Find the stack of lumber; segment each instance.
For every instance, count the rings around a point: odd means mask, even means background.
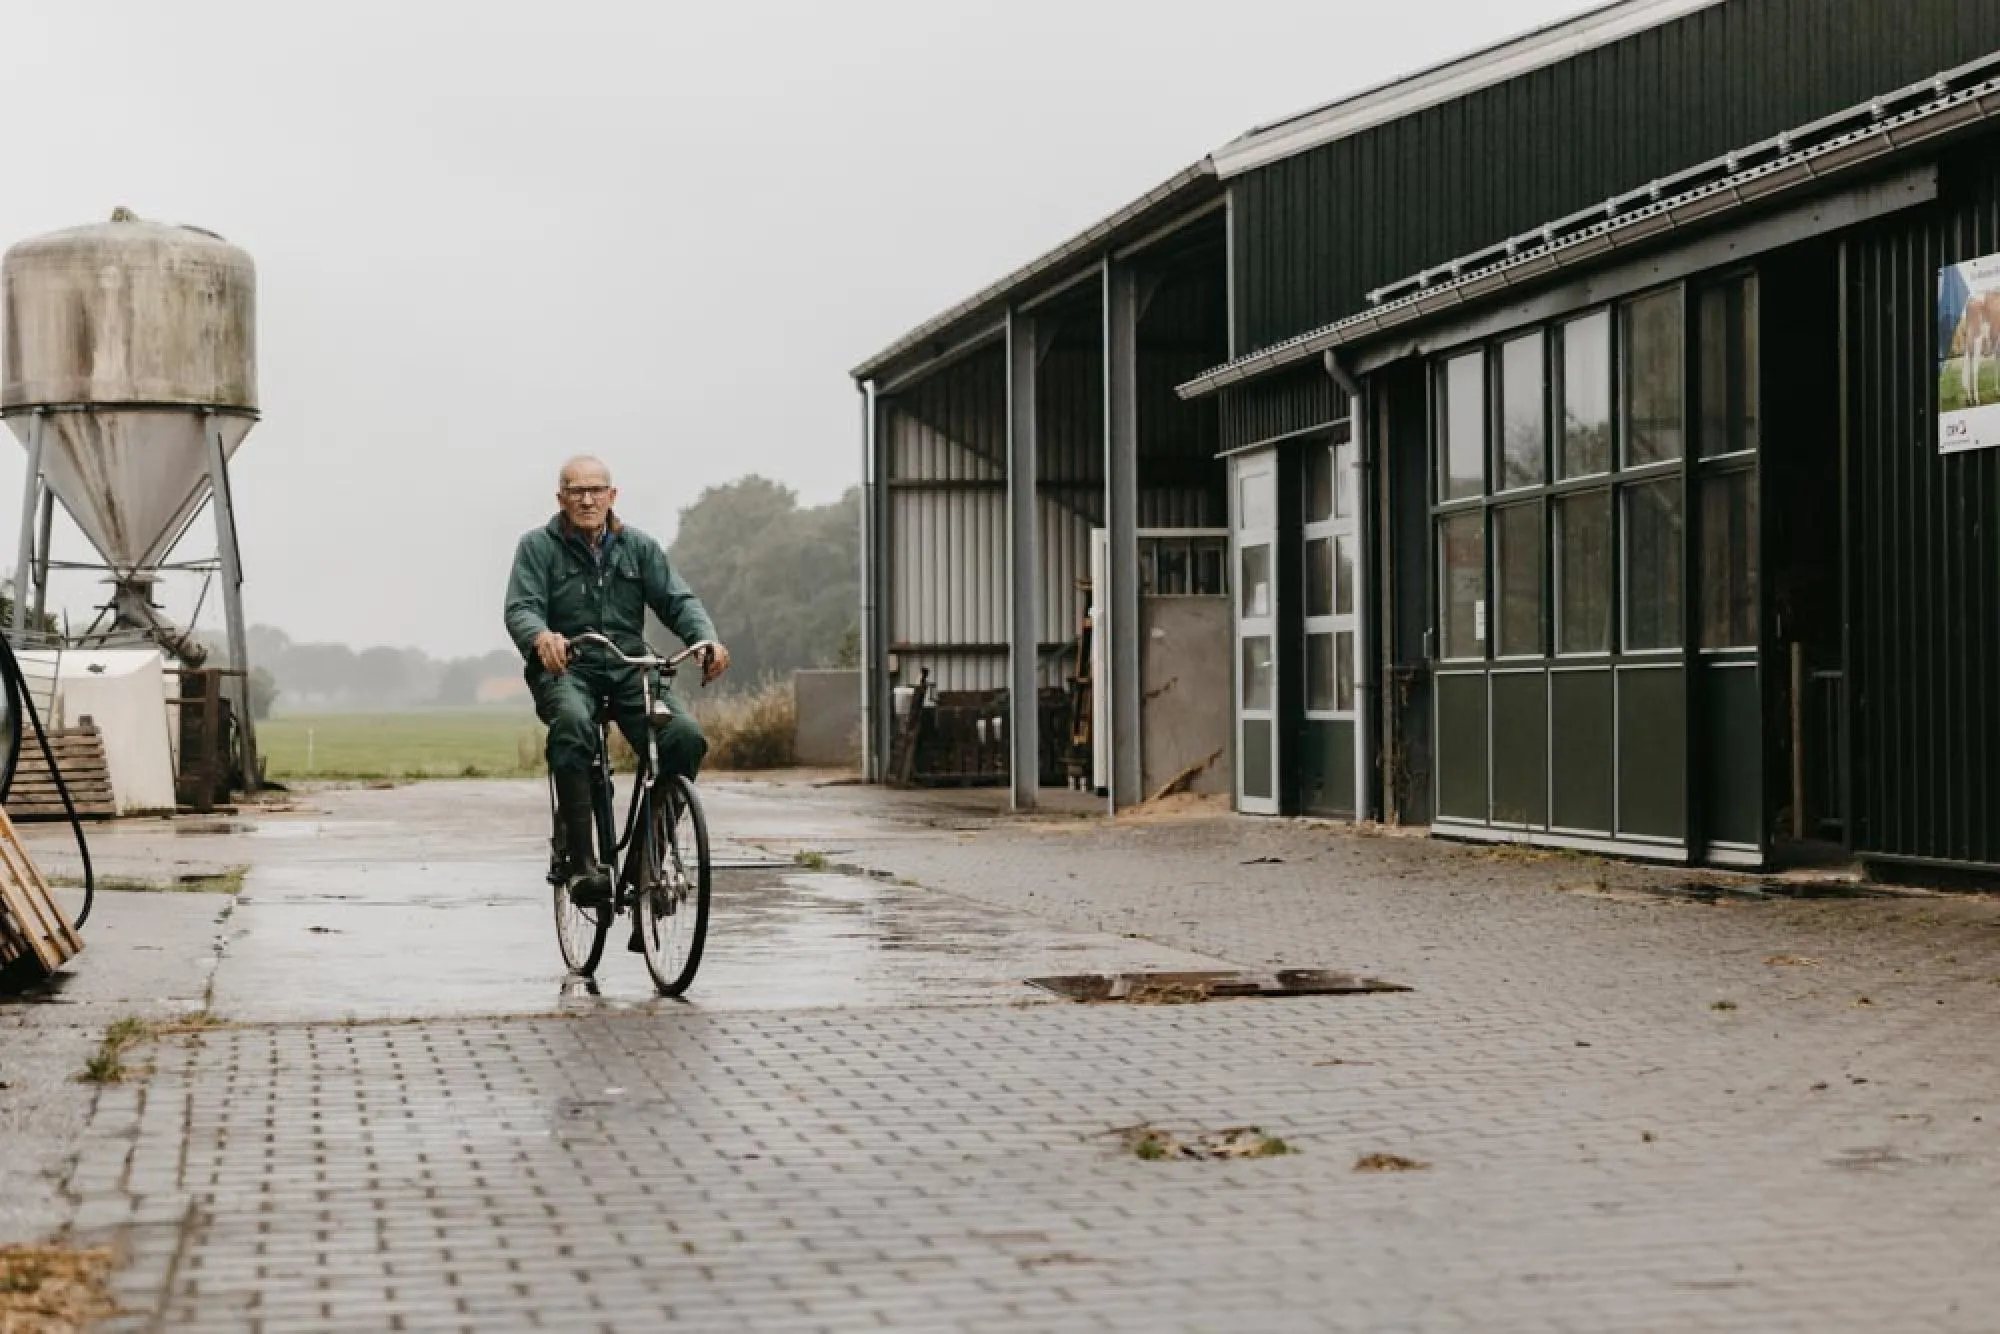
[[[86,718],[79,727],[50,730],[47,737],[65,786],[78,815],[84,818],[111,818],[116,812],[102,737],[95,725]],[[4,803],[6,814],[16,821],[64,819],[65,809],[41,749],[30,726],[24,732],[14,780]]]

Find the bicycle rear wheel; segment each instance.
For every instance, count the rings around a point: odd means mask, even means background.
[[[691,985],[703,956],[711,902],[711,870],[709,837],[703,809],[693,783],[675,776],[659,781],[648,800],[643,829],[645,846],[640,850],[641,892],[635,905],[644,956],[654,983],[662,995],[679,996]]]

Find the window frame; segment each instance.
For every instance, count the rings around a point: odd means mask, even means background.
[[[1434,663],[1458,671],[1478,664],[1520,666],[1537,661],[1564,666],[1625,660],[1654,663],[1690,652],[1700,633],[1694,615],[1701,561],[1693,513],[1700,477],[1720,468],[1755,466],[1756,450],[1702,458],[1695,319],[1703,293],[1714,283],[1756,279],[1752,270],[1701,281],[1674,281],[1439,350],[1430,357],[1428,386],[1432,399],[1430,493]],[[1630,619],[1627,494],[1642,486],[1677,480],[1679,493],[1678,606],[1674,623],[1679,643],[1663,648],[1628,648]],[[1670,295],[1678,315],[1677,372],[1671,382],[1678,399],[1678,457],[1627,464],[1631,309]],[[1566,650],[1562,647],[1562,586],[1556,514],[1564,501],[1602,492],[1608,512],[1607,557],[1600,575],[1608,616],[1607,641],[1601,649]],[[1496,511],[1532,503],[1539,506],[1541,527],[1540,626],[1536,654],[1503,654],[1500,650],[1504,607]],[[1567,476],[1562,474],[1567,437],[1568,346],[1572,328],[1601,317],[1607,340],[1604,368],[1608,432],[1604,470]],[[1530,337],[1541,340],[1541,483],[1504,489],[1505,350]],[[1444,539],[1448,520],[1477,511],[1484,523],[1483,596],[1486,632],[1476,655],[1452,655],[1448,629],[1451,607]],[[1479,495],[1449,496],[1451,368],[1476,355],[1481,368],[1483,486]]]

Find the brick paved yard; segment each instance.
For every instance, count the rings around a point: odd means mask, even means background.
[[[717,807],[780,857],[808,845],[842,865],[918,882],[965,914],[1041,924],[1036,963],[1135,934],[1186,956],[1354,970],[1409,985],[1408,993],[1180,1005],[1084,1006],[1009,987],[778,1007],[723,1001],[676,1006],[572,1004],[557,1016],[244,1025],[163,1041],[147,1082],[101,1093],[72,1183],[80,1237],[121,1240],[126,1328],[245,1330],[1461,1330],[1992,1330],[2000,1320],[2000,1111],[1990,1017],[2000,997],[2000,907],[1981,898],[1692,899],[1660,892],[1660,872],[1208,816],[1136,825],[884,818],[884,799],[864,792],[744,789]],[[1298,1152],[1254,1161],[1142,1161],[1113,1131],[1148,1121],[1178,1135],[1254,1123]],[[1357,1159],[1381,1152],[1428,1164],[1422,1171],[1356,1172]]]

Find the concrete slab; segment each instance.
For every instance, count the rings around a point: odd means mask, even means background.
[[[209,977],[216,963],[221,928],[235,902],[230,894],[106,892],[101,892],[82,932],[86,948],[54,977],[28,991],[0,997],[0,1243],[33,1240],[47,1235],[67,1219],[71,1205],[59,1188],[96,1101],[96,1089],[75,1079],[110,1024],[128,1016],[158,1021],[204,1008]],[[81,910],[81,892],[58,890],[57,896],[72,919]]]

